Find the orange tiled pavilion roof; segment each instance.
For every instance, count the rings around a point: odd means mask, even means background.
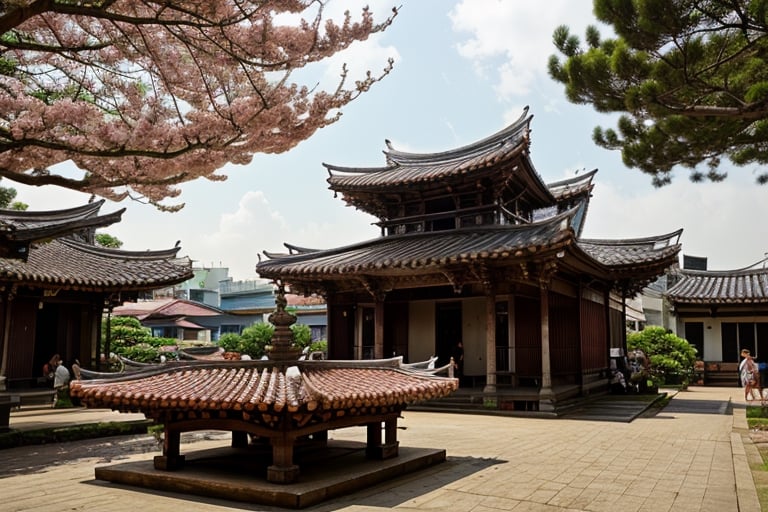
[[[73,382],[70,391],[89,407],[106,408],[128,412],[141,412],[157,421],[184,415],[193,418],[213,418],[243,420],[268,429],[283,428],[282,418],[287,415],[295,428],[339,418],[385,413],[404,409],[408,404],[448,395],[459,387],[456,379],[436,376],[403,363],[400,357],[381,361],[296,361],[288,368],[270,361],[191,362],[126,374],[116,378]]]

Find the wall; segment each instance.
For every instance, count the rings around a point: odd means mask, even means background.
[[[435,353],[435,305],[434,301],[416,301],[409,304],[408,349],[408,360],[411,362],[423,361],[429,359]]]
[[[464,351],[464,374],[469,376],[486,375],[486,299],[483,297],[462,300],[462,317],[463,321],[462,332]]]

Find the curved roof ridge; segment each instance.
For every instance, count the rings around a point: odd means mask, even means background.
[[[768,274],[768,268],[763,267],[759,268],[755,268],[753,264],[752,266],[729,270],[706,270],[680,269],[676,270],[676,273],[693,277],[721,276],[738,275],[763,274]]]
[[[96,201],[79,206],[70,208],[51,210],[22,210],[0,209],[0,220],[5,221],[13,221],[15,220],[28,222],[36,220],[41,221],[50,221],[55,218],[59,220],[85,217],[89,217],[97,214],[101,207],[105,203],[105,199]]]
[[[181,247],[177,246],[169,249],[138,251],[128,251],[120,249],[108,248],[77,241],[70,239],[60,239],[57,241],[76,249],[93,254],[103,256],[122,259],[145,260],[150,260],[175,258]]]
[[[383,151],[387,155],[387,159],[401,165],[412,163],[422,164],[426,161],[437,162],[442,162],[465,158],[469,155],[483,152],[490,146],[506,143],[514,137],[521,139],[520,132],[527,132],[533,115],[528,114],[529,107],[526,105],[521,116],[511,124],[491,135],[482,139],[460,147],[440,152],[424,153],[415,153],[397,150],[392,145],[390,141],[386,140],[387,150]],[[518,140],[518,144],[522,141]]]
[[[589,172],[582,175],[576,175],[570,178],[568,178],[545,184],[550,189],[554,188],[561,187],[578,184],[581,185],[591,182],[595,175],[598,171],[598,169],[594,169]]]
[[[683,231],[682,227],[678,230],[665,234],[638,238],[616,239],[579,239],[579,243],[583,242],[596,245],[634,245],[644,243],[653,243],[665,240],[670,240],[677,237],[678,239],[675,244],[679,243],[679,238]]]
[[[349,167],[325,163],[321,163],[328,171],[330,176],[333,176],[334,172],[349,174],[372,174],[389,171],[397,166],[364,167]]]

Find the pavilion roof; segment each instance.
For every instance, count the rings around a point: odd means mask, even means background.
[[[675,273],[679,280],[666,292],[666,296],[672,303],[709,304],[768,304],[768,269],[762,268],[748,268],[739,270],[723,271],[699,271],[683,269],[678,269]]]
[[[111,379],[73,381],[70,391],[89,407],[110,408],[115,410],[141,412],[152,418],[183,411],[194,411],[214,417],[227,417],[260,423],[266,415],[273,419],[285,414],[307,421],[314,417],[319,421],[323,418],[368,414],[373,407],[392,407],[402,409],[408,404],[430,398],[444,397],[458,388],[457,379],[441,377],[403,365],[401,357],[388,360],[369,361],[296,361],[286,368],[269,361],[233,361],[215,362],[199,361],[131,373]],[[277,421],[267,427],[282,428],[285,422]]]
[[[497,167],[506,163],[510,166],[512,179],[516,180],[525,191],[526,196],[534,202],[543,206],[554,204],[555,198],[535,170],[528,156],[530,126],[531,116],[526,108],[521,117],[504,129],[486,138],[468,145],[442,152],[428,153],[412,153],[396,150],[388,140],[385,152],[387,165],[380,167],[346,167],[323,163],[329,172],[328,182],[332,190],[343,193],[345,200],[359,209],[376,215],[377,211],[371,196],[379,194],[391,194],[398,190],[412,191],[416,188],[431,188],[482,175],[499,176]]]
[[[192,277],[191,260],[177,257],[179,247],[157,251],[129,251],[110,249],[63,238],[31,244],[27,261],[11,258],[0,258],[0,281],[12,282],[16,284],[47,288],[108,291],[138,290],[155,288],[184,281]]]

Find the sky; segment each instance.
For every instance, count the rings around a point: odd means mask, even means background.
[[[553,182],[598,168],[583,237],[606,239],[636,238],[668,233],[683,228],[681,253],[708,258],[710,271],[744,268],[763,259],[768,252],[764,219],[768,218],[768,187],[756,185],[756,167],[722,167],[729,177],[722,183],[691,183],[686,169],[675,173],[671,185],[654,189],[650,177],[622,164],[620,153],[598,147],[590,140],[594,126],[615,127],[617,115],[596,114],[590,105],[573,105],[566,100],[562,86],[547,76],[547,60],[555,51],[551,36],[557,26],[565,23],[580,37],[589,23],[609,34],[592,16],[592,0],[547,0],[546,4],[521,0],[399,0],[395,2],[373,0],[366,2],[380,21],[396,6],[401,10],[391,28],[355,45],[311,71],[322,86],[332,88],[344,62],[358,76],[383,69],[391,56],[396,64],[390,75],[343,109],[342,120],[319,131],[287,153],[279,155],[256,155],[250,165],[225,167],[220,172],[229,176],[225,182],[195,181],[181,186],[184,209],[175,213],[160,212],[152,206],[129,200],[104,204],[102,214],[126,207],[121,222],[103,230],[123,241],[123,250],[167,249],[181,242],[180,256],[188,256],[200,267],[227,267],[233,280],[258,279],[254,268],[262,251],[285,252],[284,243],[321,250],[379,237],[376,219],[349,207],[328,188],[325,163],[344,166],[384,166],[385,139],[397,149],[415,152],[438,152],[465,145],[495,133],[519,117],[527,105],[532,116],[530,158],[544,182]],[[35,210],[70,208],[87,202],[90,196],[54,187],[32,188],[4,180],[2,185],[17,188],[19,199]],[[329,4],[328,13],[334,17],[348,7],[354,15],[357,2],[337,0]]]

